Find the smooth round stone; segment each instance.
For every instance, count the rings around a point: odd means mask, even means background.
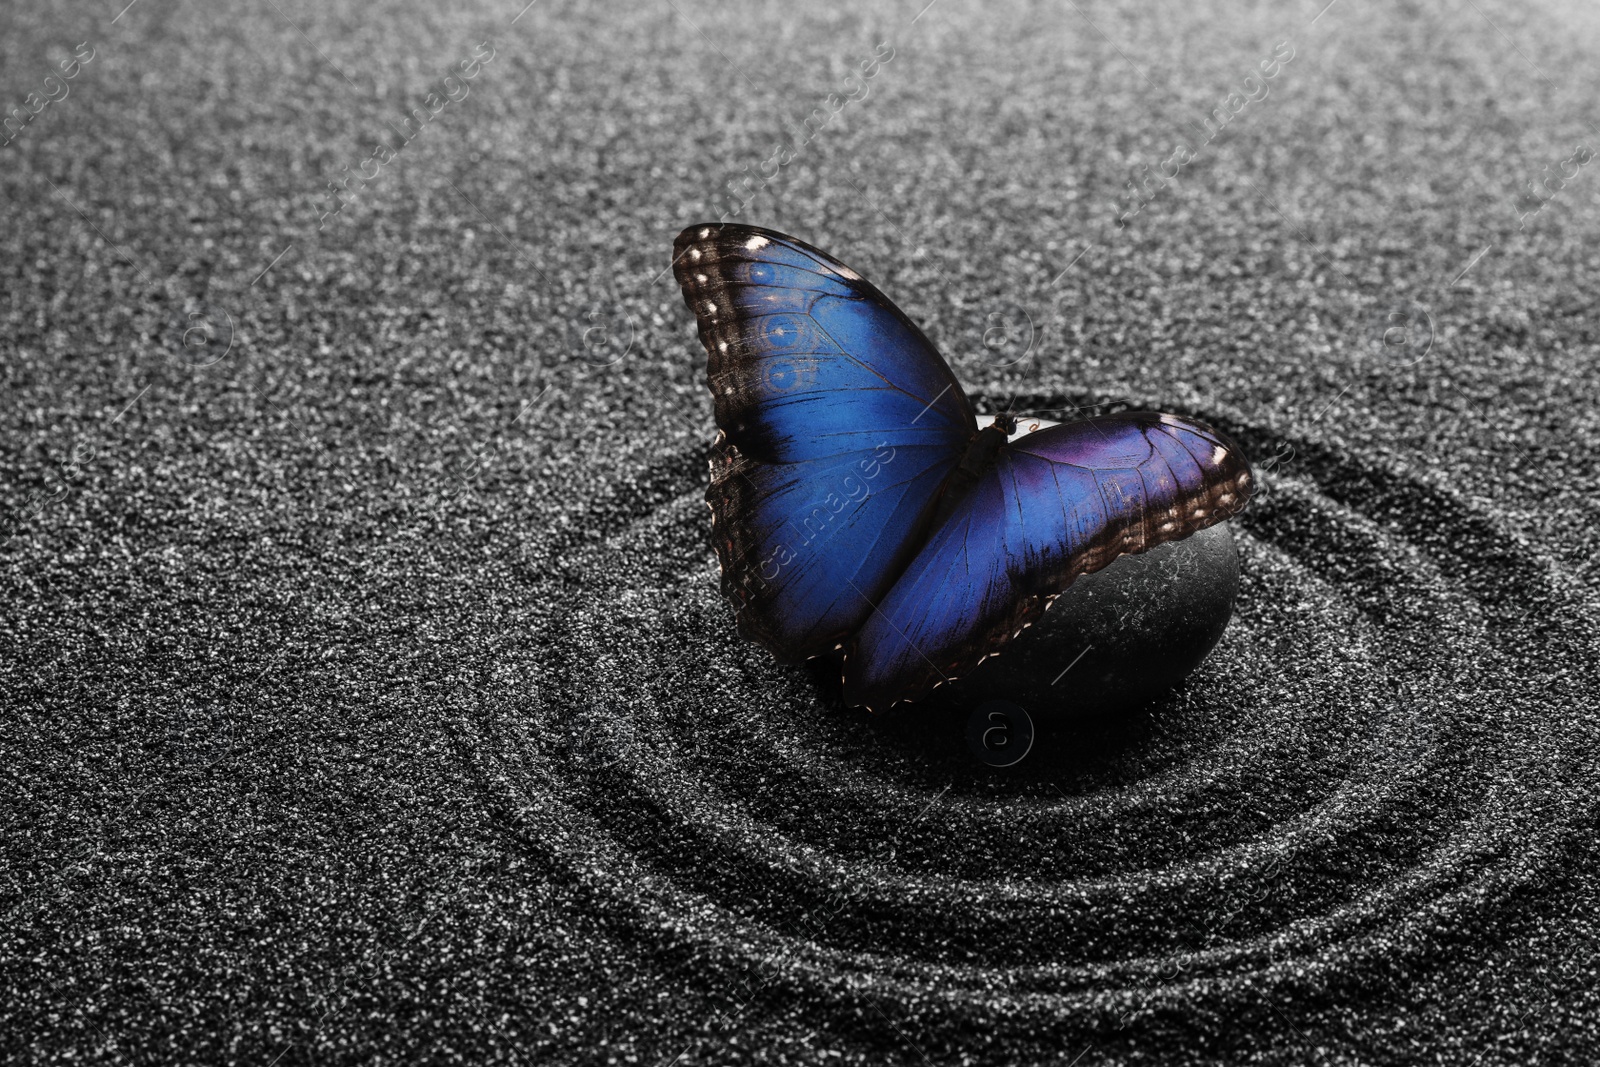
[[[1231,616],[1240,581],[1239,557],[1229,524],[1224,523],[1142,554],[1121,557],[1103,570],[1078,578],[1034,624],[968,675],[940,692],[950,699],[975,706],[992,699],[1010,700],[1035,717],[1078,716],[1126,710],[1161,699],[1199,666],[1221,638]]]

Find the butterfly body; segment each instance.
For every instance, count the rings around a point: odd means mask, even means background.
[[[998,415],[993,423],[978,430],[970,440],[960,461],[948,477],[939,494],[937,506],[930,525],[936,529],[953,513],[959,503],[994,465],[1002,449],[1015,431],[1015,422],[1007,415]]]
[[[1227,518],[1244,505],[1251,485],[1249,467],[1232,443],[1200,422],[1140,411],[1020,432],[1008,414],[982,427],[947,364],[915,324],[858,273],[802,241],[755,227],[702,225],[684,230],[675,244],[674,272],[699,325],[718,428],[708,498],[724,587],[743,633],[790,662],[842,650],[845,699],[878,710],[918,697],[996,653],[1079,575]]]

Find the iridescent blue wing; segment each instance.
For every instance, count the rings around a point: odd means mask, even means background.
[[[1045,428],[1016,438],[999,449],[996,462],[955,506],[847,646],[844,668],[846,701],[878,710],[915,698],[971,669],[1031,624],[1072,581],[1125,555],[1181,538],[1236,514],[1247,501],[1252,485],[1250,468],[1237,447],[1212,428],[1171,415],[1138,411]]]
[[[921,331],[881,293],[844,264],[794,238],[746,225],[697,225],[684,231],[674,244],[674,270],[708,356],[708,376],[718,428],[708,495],[724,593],[734,605],[741,632],[786,660],[799,660],[833,649],[855,630],[920,545],[941,486],[978,430],[970,405],[947,365]]]

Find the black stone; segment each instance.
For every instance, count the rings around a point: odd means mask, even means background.
[[[1231,616],[1240,581],[1239,557],[1229,525],[1225,523],[1141,554],[1121,557],[1103,570],[1080,578],[1029,628],[964,678],[939,691],[943,699],[976,706],[992,699],[1010,700],[1035,717],[1095,715],[1128,710],[1158,700],[1183,681],[1216,646]]]

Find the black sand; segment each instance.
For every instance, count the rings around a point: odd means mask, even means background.
[[[1593,110],[1600,23],[1575,5],[1286,5],[883,6],[867,16],[669,4],[629,12],[559,6],[140,3],[127,10],[13,4],[0,45],[0,106],[19,107],[81,40],[96,54],[0,154],[4,205],[0,546],[4,883],[0,887],[0,1038],[13,1062],[1026,1063],[1585,1063],[1600,1045],[1596,741],[1597,205],[1593,163],[1520,221],[1518,191],[1600,141]],[[673,234],[724,209],[721,182],[760,167],[885,39],[895,55],[737,216],[798,234],[852,262],[922,321],[984,404],[1053,407],[1126,401],[1212,419],[1249,446],[1269,491],[1236,526],[1245,570],[1236,622],[1190,684],[1154,710],[1044,731],[1028,760],[1000,773],[972,759],[959,706],[868,722],[831,704],[819,672],[781,668],[737,637],[716,592],[703,495],[710,414],[694,328],[664,272]],[[494,56],[336,216],[327,190],[485,39]],[[1198,123],[1288,38],[1295,54],[1210,142]],[[1004,368],[982,358],[989,314],[1033,317],[1033,355]],[[1196,156],[1119,230],[1130,167],[1158,167],[1182,141]]]

